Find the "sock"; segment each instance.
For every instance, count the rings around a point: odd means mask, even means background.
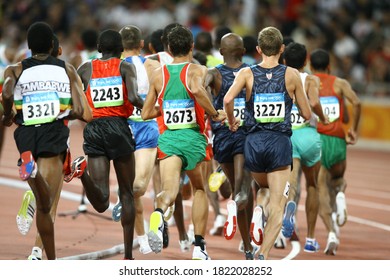
[[[204,238],[200,235],[195,235],[195,241],[194,245],[196,246],[200,246],[203,251],[205,249],[205,245],[204,247],[205,243]]]

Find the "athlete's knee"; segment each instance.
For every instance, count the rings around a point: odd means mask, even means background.
[[[141,197],[145,194],[146,190],[146,188],[145,183],[134,182],[133,189],[134,197],[137,198]]]

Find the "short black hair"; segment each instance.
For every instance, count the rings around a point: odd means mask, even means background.
[[[51,56],[56,57],[60,56],[59,55],[59,41],[58,37],[54,34],[53,35],[53,48],[51,52]]]
[[[83,31],[81,35],[81,39],[84,46],[87,50],[92,50],[97,49],[97,43],[99,34],[97,33],[99,32],[94,29],[87,29]]]
[[[164,51],[164,46],[162,42],[163,30],[164,29],[158,29],[151,33],[150,40],[150,42],[153,48],[156,52],[160,52]]]
[[[243,37],[243,42],[245,50],[246,48],[246,53],[248,54],[252,54],[256,53],[257,41],[258,40],[254,37],[255,36],[247,35]]]
[[[307,56],[307,52],[306,47],[302,44],[293,42],[288,44],[284,51],[284,58],[287,66],[294,67],[292,68],[300,69],[304,67],[306,58]]]
[[[183,26],[178,26],[174,28],[173,28],[169,34],[168,35],[168,44],[170,51],[173,56],[183,56],[187,55],[190,51],[192,47],[193,43],[193,36],[190,30],[187,28]]]
[[[35,22],[28,28],[27,35],[27,41],[29,49],[31,49],[32,53],[43,53],[48,54],[52,48],[53,46],[53,31],[50,25],[44,22]]]
[[[142,38],[142,33],[140,29],[136,26],[132,25],[127,25],[129,26],[124,26],[119,32],[122,38],[122,43],[124,48],[128,50],[138,49],[140,46]]]
[[[181,26],[181,24],[177,23],[170,23],[172,24],[168,24],[163,30],[163,33],[161,37],[161,40],[164,47],[167,46],[168,46],[168,35],[171,31],[174,28],[178,26]]]
[[[330,57],[328,52],[323,49],[316,49],[311,53],[310,58],[311,67],[315,70],[319,70],[321,71],[326,70],[330,63]]]
[[[98,51],[102,53],[113,53],[117,54],[123,52],[123,49],[122,38],[119,32],[116,31],[111,29],[107,29],[101,33],[98,39]]]
[[[206,31],[201,31],[196,35],[195,42],[195,49],[201,51],[205,53],[209,53],[212,49],[213,48],[212,39],[211,33]]]

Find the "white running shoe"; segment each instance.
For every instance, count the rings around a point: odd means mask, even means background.
[[[221,215],[217,215],[216,220],[215,218],[214,224],[212,229],[210,229],[209,234],[214,236],[218,236],[221,235],[226,221],[226,219],[224,215],[220,214]]]
[[[28,260],[42,260],[42,249],[38,247],[33,247],[31,254],[28,258]]]
[[[262,242],[263,242],[264,224],[264,219],[263,210],[261,206],[255,206],[254,211],[250,228],[250,235],[252,239],[252,240],[256,245],[261,246]]]
[[[206,250],[206,246],[204,244],[204,250],[201,249],[201,246],[194,246],[194,248],[192,258],[194,260],[211,260],[211,259],[208,254]]]
[[[179,243],[181,251],[182,252],[189,252],[192,245],[192,241],[188,240],[180,240]]]
[[[26,235],[29,231],[32,225],[36,208],[36,202],[35,197],[32,191],[28,189],[24,194],[21,206],[16,217],[16,221],[19,232],[23,235]]]
[[[281,230],[278,235],[276,239],[274,244],[274,248],[279,249],[285,249],[286,247],[287,241],[286,243],[286,238],[282,232],[282,230]]]
[[[141,236],[138,236],[139,250],[140,253],[144,254],[148,254],[153,251],[152,250],[149,245],[148,240],[148,236],[145,234]]]
[[[339,238],[340,234],[340,228],[338,224],[337,223],[337,214],[336,212],[332,212],[332,220],[334,228],[337,238]]]
[[[228,217],[224,225],[224,237],[228,240],[232,239],[234,236],[236,232],[237,226],[237,206],[235,201],[234,200],[230,200],[227,204]]]
[[[347,221],[347,207],[346,203],[345,194],[342,192],[338,192],[336,196],[337,215],[337,223],[340,227],[344,225]]]
[[[336,255],[336,252],[339,244],[339,240],[337,238],[335,233],[333,232],[329,232],[328,236],[327,245],[324,251],[325,254],[330,255]]]
[[[175,209],[175,204],[174,204],[170,206],[169,206],[167,210],[165,211],[164,216],[164,220],[167,221],[171,219],[172,216],[173,218],[173,214]]]
[[[245,251],[245,249],[243,241],[241,240],[239,244],[238,251],[244,253]]]

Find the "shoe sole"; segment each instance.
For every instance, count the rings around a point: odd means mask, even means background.
[[[24,181],[28,180],[34,170],[35,164],[31,151],[25,151],[27,152],[23,152],[20,157],[21,161],[21,163],[19,167],[19,172],[20,178]]]
[[[339,196],[336,198],[337,214],[336,221],[339,227],[344,226],[347,221],[347,214],[346,205],[345,196]]]
[[[223,228],[224,230],[224,235],[225,239],[229,240],[233,238],[236,232],[237,228],[237,207],[235,201],[231,200],[227,203],[227,206],[228,216]]]
[[[36,204],[34,195],[33,195],[32,191],[26,191],[23,198],[21,206],[16,217],[16,221],[19,232],[23,235],[27,234],[31,228],[35,212]]]
[[[171,218],[174,212],[174,203],[171,207],[170,205],[168,209],[164,214],[164,220],[167,221]]]
[[[223,182],[223,180],[219,180],[222,178],[221,173],[217,172],[215,172],[211,174],[208,181],[210,191],[213,192],[214,192],[218,191],[221,186],[222,186]]]
[[[336,255],[336,253],[338,245],[335,241],[332,241],[327,244],[327,248],[324,251],[325,254],[328,255]]]
[[[261,208],[262,207],[256,206],[258,207],[255,207],[254,211],[250,228],[250,235],[252,240],[256,245],[261,246],[263,241],[263,224],[262,226],[263,220],[263,212]],[[258,234],[258,239],[257,237]]]
[[[294,217],[296,209],[296,205],[295,202],[291,201],[287,203],[286,212],[285,216],[283,220],[282,227],[282,233],[284,237],[289,238],[292,236],[294,229]]]
[[[160,223],[162,218],[160,213],[158,212],[153,212],[151,215],[150,220],[150,224],[148,236],[148,241],[149,245],[153,252],[157,253],[161,252],[163,245],[163,240],[161,240],[157,234],[159,230]]]
[[[122,206],[120,202],[114,206],[112,212],[112,220],[116,222],[119,222],[121,219],[121,212]]]
[[[77,177],[77,178],[81,177],[84,172],[84,171],[86,167],[82,170],[81,174],[76,175],[77,172],[81,170],[76,169],[77,167],[82,165],[85,160],[86,162],[86,158],[83,156],[81,156],[77,158],[72,162],[71,168],[71,172],[68,175],[64,176],[64,180],[67,184],[68,183],[74,178]]]

